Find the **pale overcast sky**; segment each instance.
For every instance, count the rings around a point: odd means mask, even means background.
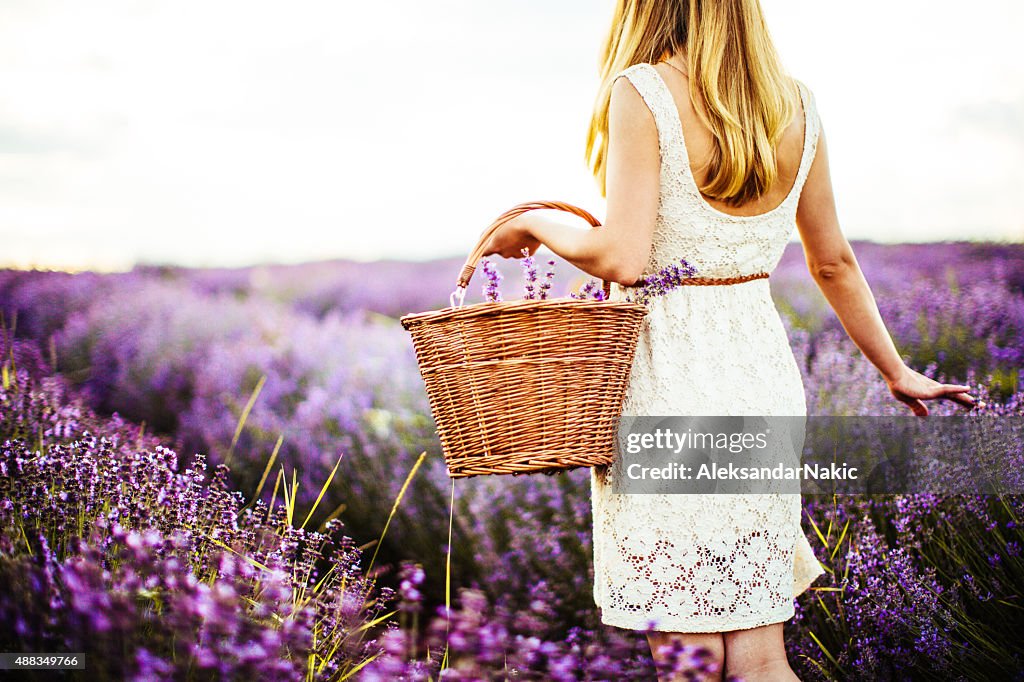
[[[487,223],[512,204],[543,197],[572,201],[603,216],[604,206],[583,160],[583,141],[597,83],[597,56],[611,13],[613,0],[391,2],[222,0],[0,0],[0,266],[122,269],[136,262],[225,265],[349,258],[426,258],[466,253]],[[890,241],[957,239],[1022,239],[1024,231],[1019,199],[1024,184],[1024,65],[1018,46],[1024,27],[1024,4],[1014,0],[982,0],[972,3],[897,0],[838,3],[803,0],[763,0],[770,27],[789,70],[814,90],[828,136],[841,222],[848,237]]]

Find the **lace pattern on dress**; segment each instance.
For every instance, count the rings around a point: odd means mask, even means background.
[[[641,630],[653,623],[655,629],[682,632],[720,632],[784,621],[794,614],[793,598],[824,572],[800,526],[799,494],[633,495],[612,493],[615,465],[591,469],[594,531],[594,596],[606,624]],[[623,411],[628,415],[806,415],[803,382],[765,279],[727,286],[682,287],[652,301],[642,327]],[[629,79],[653,114],[658,131],[661,161],[659,210],[646,276],[683,256],[705,277],[733,277],[774,270],[794,229],[796,207],[814,155],[820,127],[812,94],[800,83],[805,121],[804,150],[793,189],[778,207],[762,215],[735,217],[717,210],[703,199],[690,171],[678,110],[668,86],[651,64],[637,64],[618,74]],[[614,284],[612,297],[621,299],[626,291]]]

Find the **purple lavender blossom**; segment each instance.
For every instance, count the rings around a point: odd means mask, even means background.
[[[547,263],[548,267],[545,273],[544,279],[540,284],[540,299],[547,299],[550,289],[551,289],[555,273],[554,270],[556,264],[554,260],[548,260]]]
[[[203,456],[180,468],[176,454],[136,427],[99,417],[70,397],[58,377],[33,380],[28,371],[12,366],[10,349],[0,340],[3,374],[0,390],[0,580],[0,646],[13,651],[66,650],[87,652],[90,676],[99,679],[137,679],[201,677],[291,680],[304,678],[310,661],[320,657],[322,670],[351,671],[380,650],[362,636],[365,624],[383,614],[392,595],[360,574],[360,554],[350,540],[292,526],[279,503],[272,510],[260,500],[250,509],[227,486],[227,468],[219,465],[208,478]],[[332,575],[318,582],[314,567],[319,561]],[[343,613],[338,604],[355,602],[356,608]]]
[[[627,295],[627,300],[642,304],[647,304],[651,298],[664,295],[682,285],[683,280],[696,276],[696,269],[684,259],[680,259],[679,264],[671,264],[661,269],[657,272],[644,278],[641,285]]]
[[[599,301],[605,300],[605,295],[601,282],[595,279],[590,279],[580,288],[579,292],[571,292],[570,296],[575,299],[584,300],[591,299]]]
[[[537,288],[538,270],[535,262],[535,258],[530,254],[528,249],[524,248],[521,252],[523,256],[521,263],[524,279],[524,300],[534,300],[540,298],[539,292]]]
[[[498,302],[502,300],[499,286],[502,276],[492,261],[486,258],[482,260],[482,270],[485,278],[483,288],[483,293],[485,301],[490,302]]]
[[[406,612],[419,612],[422,608],[422,595],[420,591],[425,578],[423,567],[407,561],[403,566],[399,576],[399,585],[400,609]]]
[[[0,619],[19,637],[80,626],[116,636],[140,621],[157,634],[135,644],[119,673],[159,675],[169,657],[159,634],[187,627],[192,608],[210,614],[218,628],[235,621],[216,615],[258,575],[273,595],[254,604],[246,617],[267,624],[297,589],[293,580],[227,560],[194,529],[206,529],[251,554],[262,536],[267,561],[322,577],[326,564],[300,554],[306,535],[273,538],[287,526],[278,506],[269,514],[269,486],[250,510],[266,527],[230,522],[232,505],[212,505],[222,461],[245,403],[261,375],[268,377],[235,448],[230,487],[252,494],[279,433],[285,435],[277,461],[297,471],[299,505],[307,511],[341,451],[346,457],[309,528],[341,504],[350,549],[376,540],[404,474],[421,448],[436,454],[427,406],[406,339],[384,315],[444,306],[449,276],[462,264],[453,260],[426,264],[325,264],[222,272],[151,268],[121,275],[0,272],[0,311],[18,321],[11,371],[21,401],[0,397],[0,424],[11,443],[0,448],[0,579]],[[393,636],[366,632],[363,652],[389,651],[363,670],[369,679],[421,679],[440,666],[434,623],[451,626],[451,679],[653,679],[654,667],[642,638],[602,626],[590,597],[590,523],[585,470],[556,477],[464,481],[458,489],[452,553],[454,616],[444,621],[444,553],[450,484],[438,457],[429,457],[409,488],[376,563],[394,567],[407,558],[423,565],[424,581],[404,594],[423,605],[416,613],[399,611],[389,623]],[[908,496],[804,500],[805,530],[828,574],[797,600],[797,614],[787,626],[787,648],[800,679],[1013,679],[1024,669],[1019,650],[1024,502],[1017,498]],[[1019,245],[946,244],[890,246],[853,245],[898,346],[927,376],[971,384],[989,405],[977,414],[989,420],[1024,416],[1019,353],[1024,347],[1024,251]],[[789,248],[771,282],[803,376],[811,414],[895,414],[903,411],[846,335],[813,283],[798,248]],[[271,627],[255,638],[231,639],[226,664],[242,671],[264,651],[271,664],[286,635]],[[117,590],[158,594],[162,581],[182,588],[177,607],[165,601],[168,623],[139,620],[145,608],[118,601]],[[328,612],[336,622],[361,623],[359,594],[344,593]],[[88,393],[89,404],[118,417],[101,418],[87,410],[52,373],[54,365]],[[79,513],[98,528],[94,550],[77,546]],[[396,590],[380,588],[380,604],[400,604],[402,583],[395,571],[381,574]],[[156,427],[187,445],[159,451],[149,435]],[[220,653],[209,645],[189,647],[189,655],[207,665]],[[285,620],[296,633],[313,628],[300,613]],[[208,452],[211,459],[179,459],[172,452]],[[954,414],[955,405],[934,405],[936,415]],[[215,575],[210,592],[191,583]],[[392,668],[371,678],[370,667],[387,662]],[[165,506],[155,525],[137,523]],[[358,580],[358,564],[336,570]],[[24,537],[14,532],[27,519],[35,519]],[[119,489],[144,490],[148,502]],[[150,468],[162,485],[146,482]],[[145,431],[124,420],[146,421]]]

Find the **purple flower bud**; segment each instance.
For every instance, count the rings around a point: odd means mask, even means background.
[[[502,300],[499,287],[502,276],[492,261],[488,259],[482,259],[482,268],[485,279],[483,287],[483,293],[485,301],[490,302],[497,302]]]

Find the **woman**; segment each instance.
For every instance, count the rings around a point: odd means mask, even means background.
[[[586,231],[529,212],[503,225],[490,240],[484,253],[518,258],[525,247],[532,253],[542,244],[589,274],[614,282],[613,297],[622,298],[626,286],[684,257],[710,285],[681,287],[651,301],[637,347],[623,413],[635,415],[803,416],[807,412],[801,376],[769,292],[767,276],[777,264],[795,226],[800,234],[809,270],[855,344],[878,369],[894,397],[920,416],[928,415],[925,400],[948,399],[969,407],[975,403],[966,386],[937,383],[906,366],[890,337],[836,216],[825,140],[810,91],[785,73],[774,50],[758,0],[619,0],[603,57],[602,85],[588,135],[587,155],[608,204],[605,224]],[[633,495],[612,493],[609,468],[593,468],[591,481],[594,524],[595,600],[606,624],[638,630],[655,625],[649,640],[654,655],[671,640],[708,647],[725,673],[752,681],[797,679],[786,661],[782,624],[794,614],[794,598],[823,573],[800,526],[800,495]]]

